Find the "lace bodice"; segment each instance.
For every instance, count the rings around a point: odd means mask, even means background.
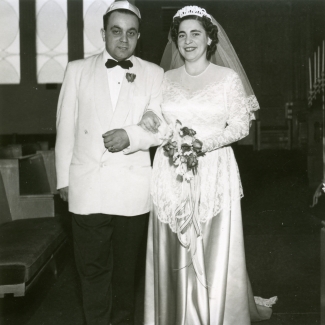
[[[185,126],[193,128],[197,133],[197,138],[203,142],[203,149],[206,153],[205,157],[200,157],[198,168],[201,181],[199,215],[200,222],[204,222],[225,208],[230,208],[232,200],[239,199],[243,194],[237,165],[232,150],[228,145],[248,135],[250,118],[250,106],[241,82],[237,74],[230,69],[210,64],[204,72],[198,76],[194,77],[187,74],[184,66],[166,73],[163,84],[163,94],[162,113],[168,124],[177,119]],[[152,192],[153,200],[158,208],[158,217],[163,222],[169,223],[171,229],[175,232],[175,221],[174,212],[180,199],[182,190],[182,179],[178,178],[175,172],[175,168],[166,156],[160,147],[155,158],[152,181]]]

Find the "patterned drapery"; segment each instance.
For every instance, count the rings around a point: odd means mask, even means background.
[[[36,0],[36,34],[37,56],[37,79],[38,83],[60,83],[63,81],[64,73],[68,60],[68,48],[67,25],[67,0]]]
[[[0,84],[19,84],[21,79],[20,66],[20,42],[19,19],[19,0],[0,0],[0,70]]]
[[[84,56],[85,58],[90,56],[101,52],[104,48],[104,43],[102,39],[100,31],[103,26],[103,16],[109,6],[114,0],[83,0],[83,5],[84,27]]]

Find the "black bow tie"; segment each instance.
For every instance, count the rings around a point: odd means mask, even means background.
[[[119,66],[124,69],[128,69],[132,67],[133,65],[133,63],[129,60],[120,61],[116,61],[111,59],[108,59],[105,64],[106,68],[112,68],[118,65]]]

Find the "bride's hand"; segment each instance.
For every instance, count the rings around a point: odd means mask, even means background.
[[[138,124],[141,128],[142,127],[145,131],[153,133],[157,133],[160,125],[160,120],[156,114],[150,111],[147,111],[143,116],[141,120]]]

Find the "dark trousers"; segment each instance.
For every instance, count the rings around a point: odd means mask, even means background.
[[[139,257],[140,249],[146,236],[147,230],[148,213],[143,215],[130,217],[118,216],[102,214],[80,215],[73,214],[72,223],[75,259],[76,264],[81,281],[83,300],[83,307],[87,325],[132,325],[134,321],[135,293],[135,280]]]

